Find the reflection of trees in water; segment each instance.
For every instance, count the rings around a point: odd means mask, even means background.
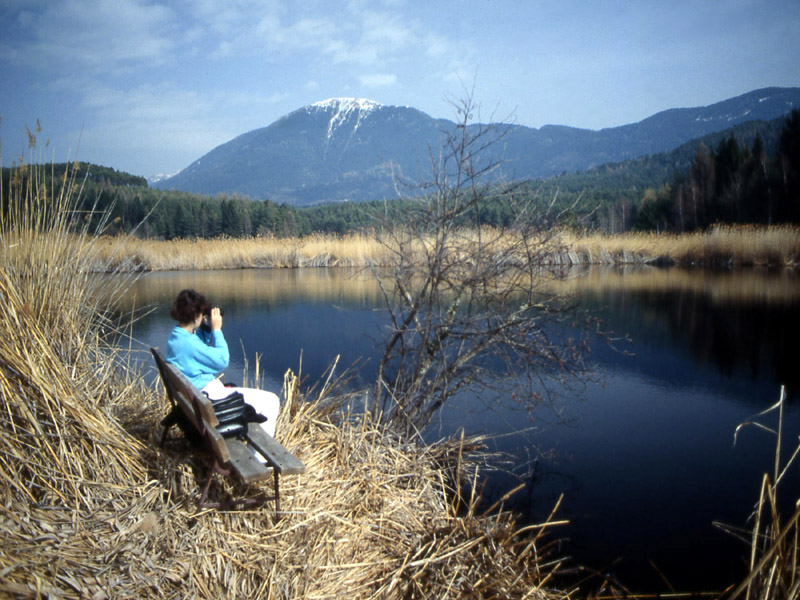
[[[662,269],[636,267],[629,269],[589,269],[563,284],[585,298],[589,310],[605,317],[617,332],[630,334],[635,345],[645,339],[660,346],[670,341],[688,349],[697,361],[711,365],[727,376],[740,375],[785,384],[790,395],[800,391],[800,375],[792,361],[794,344],[800,335],[800,277],[792,270],[769,271],[762,269],[745,269],[726,271],[672,268]]]
[[[666,292],[637,292],[629,298],[640,305],[643,315],[650,320],[663,322],[672,338],[686,344],[697,360],[713,365],[727,376],[741,374],[757,379],[773,379],[786,386],[790,392],[797,392],[800,379],[792,350],[800,337],[800,316],[794,303],[716,302],[712,293],[703,293],[696,290],[677,289]],[[619,301],[624,302],[626,293],[620,292]]]
[[[665,298],[661,307],[669,317],[672,330],[677,336],[686,338],[693,353],[700,360],[715,365],[726,375],[743,373],[754,378],[773,378],[795,392],[799,380],[795,362],[791,359],[793,346],[796,342],[800,333],[800,316],[791,305],[715,304],[706,295],[684,294],[678,292],[671,298]]]

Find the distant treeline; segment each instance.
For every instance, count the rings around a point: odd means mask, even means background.
[[[672,182],[655,189],[649,187],[642,198],[634,220],[634,229],[680,232],[704,229],[715,223],[736,224],[759,224],[800,223],[800,111],[794,110],[782,126],[778,139],[777,151],[770,156],[762,136],[757,134],[751,146],[740,144],[734,136],[727,137],[710,149],[703,141],[697,147],[688,169],[677,172]]]
[[[657,230],[638,217],[643,208],[647,212],[647,205],[654,190],[662,189],[667,184],[673,185],[684,178],[700,145],[713,148],[733,138],[740,146],[752,146],[757,138],[761,137],[765,151],[770,156],[776,156],[779,138],[786,119],[780,118],[768,122],[760,121],[747,122],[730,129],[705,136],[699,140],[690,141],[668,152],[638,157],[628,161],[605,164],[582,172],[566,174],[554,178],[534,182],[543,198],[551,198],[557,195],[562,206],[570,206],[577,201],[574,218],[575,223],[587,229],[611,233],[621,233],[635,229],[644,230]]]
[[[566,211],[567,224],[586,229],[615,233],[631,230],[688,231],[704,228],[715,223],[800,223],[800,111],[794,110],[788,118],[765,122],[751,122],[683,145],[669,152],[597,167],[587,171],[527,182],[515,190],[515,203],[500,195],[486,195],[472,224],[507,227],[514,221],[519,200],[530,200],[532,208],[552,205]],[[97,165],[78,162],[73,184],[83,186],[76,209],[76,224],[87,224],[90,230],[109,234],[128,233],[143,238],[161,239],[271,236],[296,237],[314,233],[343,234],[380,228],[383,222],[395,222],[417,201],[413,199],[327,204],[302,208],[232,195],[207,196],[148,188],[146,179]],[[64,175],[77,165],[55,164],[40,168],[39,174],[51,180],[50,190],[55,194],[64,181]],[[8,204],[9,184],[25,189],[28,169],[3,169],[3,204]]]

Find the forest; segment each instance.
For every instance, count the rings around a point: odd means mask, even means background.
[[[682,232],[700,230],[715,224],[779,224],[800,222],[800,111],[795,110],[787,117],[768,122],[754,121],[685,144],[669,152],[601,166],[586,171],[519,183],[514,193],[531,199],[532,206],[554,205],[564,212],[565,224],[578,229],[611,233],[630,231]],[[315,233],[342,234],[373,230],[401,218],[415,198],[402,198],[355,203],[324,204],[303,208],[235,195],[208,196],[149,188],[144,178],[89,163],[77,163],[73,184],[82,187],[73,218],[75,225],[87,225],[89,231],[113,235],[130,234],[145,239],[248,237],[258,236],[301,237]],[[508,227],[516,217],[501,195],[486,194],[475,223],[464,224]],[[1,200],[13,197],[9,186],[28,186],[29,170],[3,169]],[[67,164],[54,164],[42,169],[52,191],[66,184]],[[2,212],[9,213],[3,200]]]
[[[759,224],[798,223],[800,219],[800,111],[794,110],[782,126],[778,139],[777,151],[770,154],[761,135],[757,134],[751,146],[740,144],[734,136],[727,137],[711,148],[702,142],[697,147],[688,169],[676,173],[672,181],[656,189],[648,188],[641,199],[633,223],[634,229],[679,232],[702,230],[716,223],[737,224]]]

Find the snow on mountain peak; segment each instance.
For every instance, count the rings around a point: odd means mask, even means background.
[[[332,109],[334,113],[328,125],[327,135],[328,141],[332,137],[335,131],[346,122],[351,115],[355,114],[356,120],[353,126],[352,134],[357,130],[363,118],[373,111],[383,106],[378,103],[368,99],[346,98],[332,98],[326,100],[317,102],[311,105],[313,108],[328,109]]]
[[[147,177],[148,183],[152,185],[158,182],[175,176],[178,172],[173,173],[169,174],[160,173]]]
[[[371,111],[382,106],[382,105],[374,101],[368,99],[352,98],[331,98],[326,100],[315,102],[312,106],[320,108],[332,108],[338,111],[343,111],[348,112],[354,110],[367,111]]]

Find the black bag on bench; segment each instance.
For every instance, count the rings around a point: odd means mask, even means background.
[[[233,392],[222,399],[210,400],[216,416],[219,422],[216,428],[222,437],[243,437],[247,432],[249,422],[260,423],[266,422],[267,418],[256,412],[254,408],[245,402],[243,395],[239,392]],[[186,417],[180,407],[175,406],[160,424],[166,428],[172,425],[178,425],[186,438],[194,447],[201,443],[201,438]]]
[[[241,437],[247,432],[247,415],[249,406],[245,403],[243,395],[239,392],[233,392],[227,397],[211,401],[218,421],[217,429],[223,437]]]
[[[233,392],[229,395],[220,399],[212,400],[212,405],[219,422],[217,429],[223,437],[243,436],[247,430],[247,423],[251,422],[258,423],[262,423],[266,421],[266,417],[256,412],[254,408],[245,402],[243,395],[239,392]]]

